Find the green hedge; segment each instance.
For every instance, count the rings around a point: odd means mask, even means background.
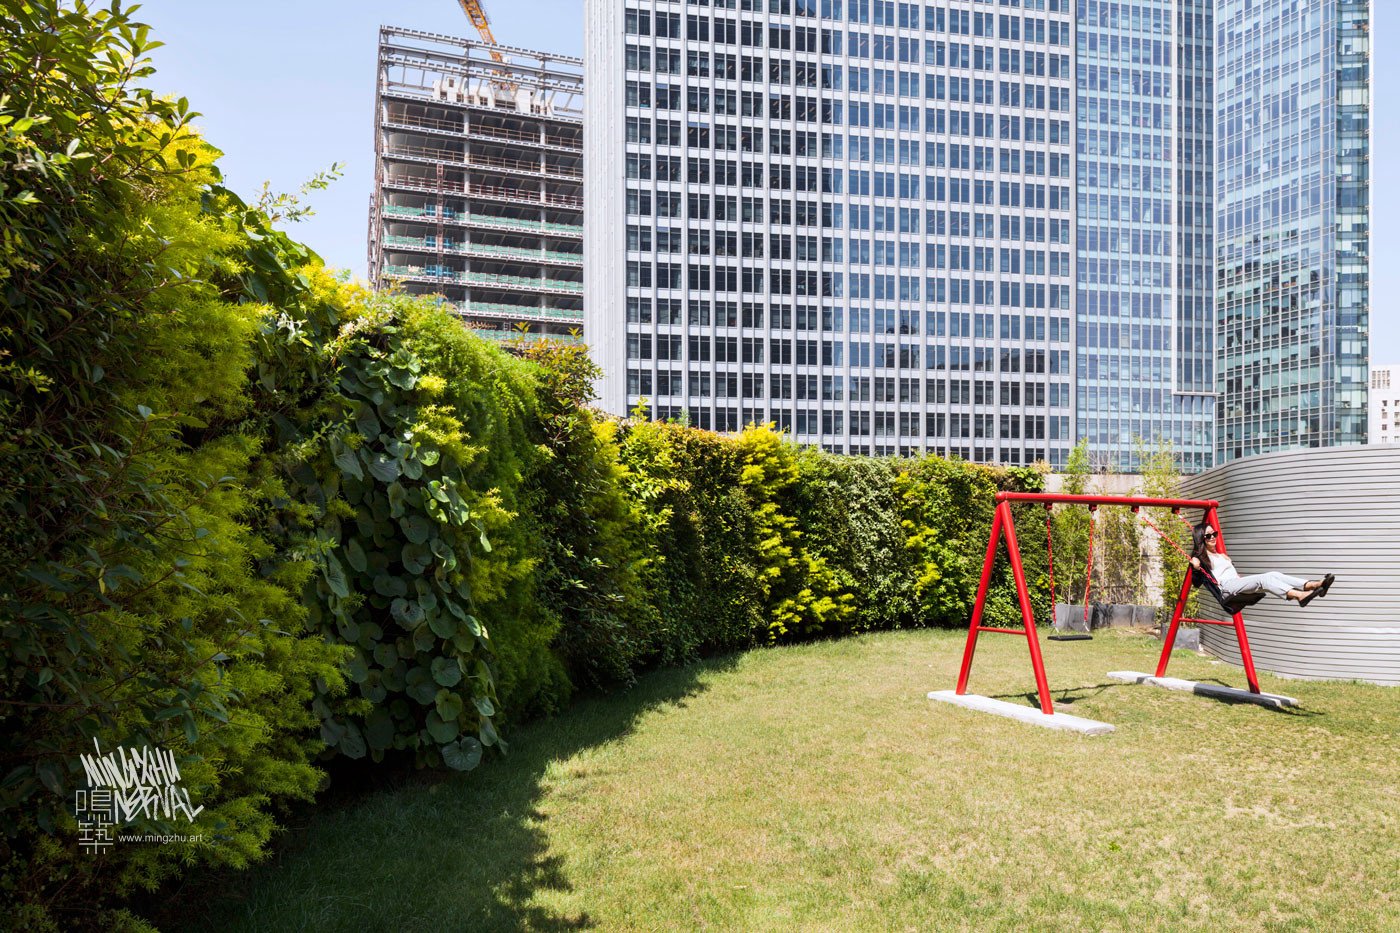
[[[191,865],[241,867],[265,855],[286,801],[315,795],[326,756],[473,769],[513,722],[558,710],[576,690],[618,690],[648,668],[754,647],[899,627],[966,623],[997,490],[1037,488],[1039,474],[941,460],[844,458],[798,448],[766,426],[729,437],[645,418],[610,419],[589,408],[596,372],[580,348],[530,342],[505,353],[430,300],[374,295],[327,275],[315,256],[222,186],[214,150],[188,131],[189,107],[144,91],[146,31],[119,10],[72,9],[54,0],[0,0],[0,322],[0,840],[0,910],[21,927],[51,929],[139,924],[121,905]],[[158,746],[174,753],[193,801],[205,808],[193,826],[154,820],[144,831],[206,834],[210,846],[121,843],[96,856],[79,852],[72,802],[85,780],[77,756],[100,745]],[[1012,611],[1004,568],[993,590],[994,611]]]

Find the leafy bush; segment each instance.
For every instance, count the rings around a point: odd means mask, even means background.
[[[749,426],[736,440],[742,465],[738,483],[749,499],[753,524],[750,565],[755,572],[755,630],[766,643],[796,640],[804,636],[843,634],[844,623],[852,611],[853,594],[842,592],[836,577],[824,558],[814,555],[803,543],[804,534],[791,512],[799,477],[797,450],[770,427]]]
[[[520,347],[525,356],[540,364],[541,405],[538,428],[545,461],[526,479],[532,508],[529,522],[537,535],[539,559],[536,586],[541,602],[558,631],[555,643],[572,683],[599,689],[630,682],[650,651],[657,614],[640,583],[647,563],[639,508],[628,499],[620,482],[624,472],[615,440],[616,426],[596,416],[588,407],[597,371],[582,348],[546,343]]]
[[[266,462],[275,414],[252,392],[248,376],[271,302],[296,304],[310,285],[292,269],[314,257],[272,230],[220,185],[213,151],[188,133],[186,103],[159,99],[132,84],[149,74],[146,32],[119,9],[90,11],[49,0],[0,2],[0,237],[0,545],[7,558],[0,570],[0,826],[0,893],[20,927],[103,925],[110,894],[158,883],[184,861],[243,865],[260,855],[274,827],[272,805],[316,789],[313,683],[335,692],[342,651],[307,632],[300,594],[311,565],[281,553],[266,524],[282,508],[283,490]],[[79,854],[71,806],[81,771],[76,757],[101,745],[162,745],[177,756],[185,787],[204,810],[186,832],[205,834],[214,845],[118,846],[100,855]]]
[[[863,457],[835,457],[810,448],[800,452],[797,515],[810,549],[832,568],[842,590],[853,595],[853,615],[848,627],[853,631],[892,629],[919,624],[913,583],[919,571],[901,521],[900,498],[895,481],[902,468],[901,461]]]
[[[305,459],[288,463],[293,496],[315,509],[292,540],[315,559],[321,572],[305,594],[314,620],[328,637],[351,648],[345,670],[356,698],[339,703],[325,691],[316,701],[323,741],[350,758],[382,758],[389,749],[412,751],[419,763],[468,770],[480,761],[483,747],[497,744],[495,676],[491,668],[487,627],[479,617],[476,593],[504,587],[499,563],[479,567],[473,551],[489,554],[491,530],[509,525],[511,516],[487,487],[471,472],[474,462],[485,457],[486,445],[473,443],[468,419],[484,432],[517,433],[531,397],[528,379],[493,360],[490,367],[460,327],[447,327],[433,308],[400,300],[366,303],[333,340],[336,382],[322,416],[299,426],[298,441],[312,440]],[[473,392],[467,406],[432,366],[455,363],[464,386],[483,373],[494,378],[496,395]],[[499,400],[490,413],[478,410],[480,397]]]

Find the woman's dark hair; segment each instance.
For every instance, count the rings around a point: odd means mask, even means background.
[[[1201,523],[1193,528],[1193,545],[1192,556],[1199,560],[1203,569],[1209,573],[1212,569],[1210,555],[1205,542],[1205,533],[1215,530],[1207,523]]]

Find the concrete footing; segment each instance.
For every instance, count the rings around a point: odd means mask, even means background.
[[[1046,728],[1075,732],[1087,735],[1100,735],[1113,732],[1115,727],[1109,724],[1062,713],[1045,714],[1034,708],[978,695],[966,694],[960,695],[951,690],[928,692],[928,698],[974,710],[993,714]]]
[[[1264,693],[1256,694],[1246,690],[1168,677],[1156,677],[1145,673],[1129,671],[1118,671],[1107,674],[1110,678],[1120,682],[1142,684],[1238,702],[1246,702],[1274,708],[1290,708],[1299,706],[1297,699],[1287,696]]]

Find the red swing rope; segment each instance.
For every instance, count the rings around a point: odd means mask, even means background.
[[[1053,503],[1047,503],[1045,507],[1046,517],[1048,565],[1049,582],[1051,591],[1050,610],[1050,624],[1053,628],[1055,621],[1055,605],[1057,601],[1053,559],[1052,511]]]
[[[1097,506],[1090,505],[1090,531],[1088,545],[1088,555],[1086,569],[1086,581],[1084,599],[1084,622],[1087,628],[1089,623],[1090,609],[1089,601],[1092,578],[1093,556],[1093,547],[1095,530]]]
[[[1171,537],[1167,535],[1144,515],[1139,512],[1139,517],[1141,521],[1157,533],[1161,539],[1165,541],[1179,553],[1189,561],[1190,555],[1175,542]],[[1190,527],[1188,521],[1187,526]]]
[[[1189,563],[1192,556],[1176,543],[1171,537],[1167,535],[1144,515],[1139,513],[1140,520],[1157,533],[1159,537],[1177,551]],[[1216,578],[1202,567],[1197,569],[1218,586]],[[1178,514],[1180,519],[1193,534],[1195,530],[1188,519]]]
[[[1050,609],[1050,620],[1052,627],[1055,621],[1054,608],[1057,600],[1053,558],[1052,504],[1046,504],[1046,515],[1048,571],[1051,594]],[[1097,506],[1090,506],[1090,530],[1086,572],[1086,583],[1084,597],[1084,621],[1087,628],[1089,621],[1090,608],[1089,599],[1091,591],[1093,559],[1093,546],[1095,531]]]

